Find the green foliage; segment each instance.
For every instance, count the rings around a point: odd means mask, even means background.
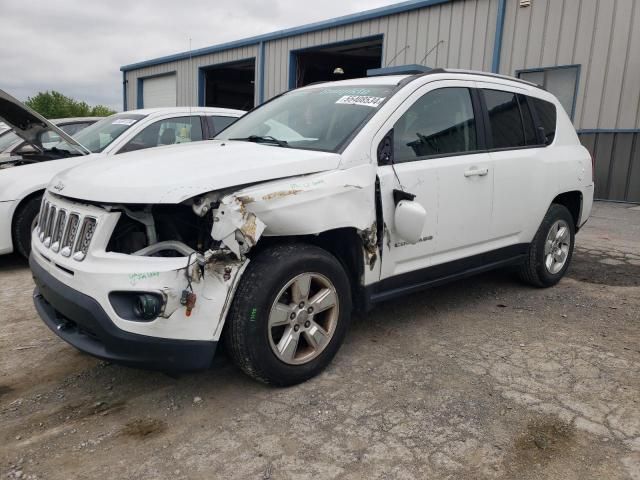
[[[108,116],[116,112],[103,105],[99,105],[91,107],[85,102],[81,102],[68,97],[57,91],[47,91],[45,92],[40,92],[33,97],[29,97],[25,103],[29,107],[49,119],[54,118],[84,117],[91,116]]]

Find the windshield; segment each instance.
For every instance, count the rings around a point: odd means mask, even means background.
[[[221,140],[236,140],[255,141],[295,148],[337,152],[352,134],[374,114],[386,99],[393,94],[394,86],[331,86],[292,91],[279,97],[244,116],[214,138]]]
[[[14,131],[11,131],[0,134],[0,153],[20,139],[20,138]]]
[[[73,136],[74,139],[93,153],[97,153],[101,152],[110,144],[123,133],[146,115],[121,113],[107,117],[80,131]],[[64,140],[56,145],[56,148],[63,150],[69,150],[70,146]]]

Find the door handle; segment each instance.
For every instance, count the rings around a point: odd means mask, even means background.
[[[479,168],[473,168],[468,170],[467,169],[464,173],[465,178],[466,177],[479,176],[484,177],[482,176],[487,176],[489,172],[488,168],[477,169]]]

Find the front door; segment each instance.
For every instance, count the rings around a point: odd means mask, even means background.
[[[382,279],[471,256],[485,251],[490,238],[490,229],[493,189],[492,159],[485,150],[481,129],[477,127],[476,119],[480,118],[479,105],[476,99],[473,82],[455,81],[433,82],[417,90],[390,118],[374,142],[387,135],[388,144],[393,146],[393,165],[381,165],[378,172],[385,220],[388,232],[382,259]],[[407,244],[395,231],[393,224],[395,206],[393,190],[402,190],[416,196],[415,200],[427,210],[427,219],[421,239],[414,245]]]

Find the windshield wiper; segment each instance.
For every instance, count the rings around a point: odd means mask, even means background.
[[[275,144],[281,147],[289,147],[288,142],[283,140],[276,139],[275,137],[270,136],[266,136],[250,135],[249,137],[241,138],[232,138],[229,140],[243,141],[247,141],[257,143],[264,143]]]

